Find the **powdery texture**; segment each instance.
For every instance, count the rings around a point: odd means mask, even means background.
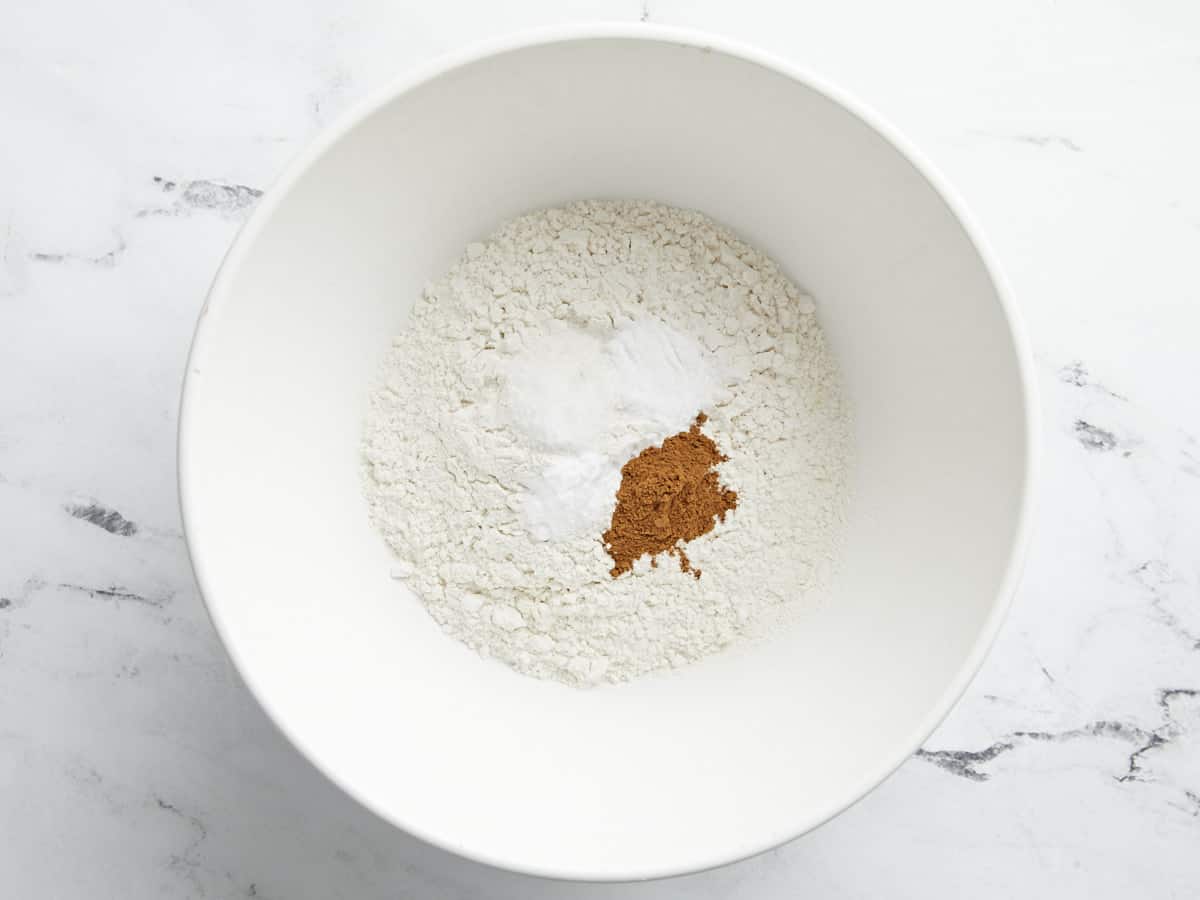
[[[399,558],[393,573],[413,589],[445,631],[482,653],[527,674],[582,685],[626,679],[709,655],[823,588],[829,577],[844,513],[851,438],[837,372],[816,319],[814,305],[768,259],[701,214],[648,202],[589,201],[521,216],[476,245],[416,302],[405,332],[395,338],[371,401],[365,429],[366,493],[372,519]],[[615,579],[600,537],[615,504],[585,512],[564,537],[548,540],[533,535],[527,503],[545,493],[546,478],[611,479],[610,469],[689,424],[659,421],[634,409],[589,435],[592,456],[566,455],[527,413],[513,408],[510,380],[520,378],[531,348],[544,348],[547,340],[610,342],[626,327],[641,330],[656,321],[701,347],[718,379],[705,429],[729,459],[719,465],[721,483],[738,493],[738,507],[711,531],[686,545],[692,566],[704,570],[702,579],[642,557],[630,572]],[[583,426],[566,420],[568,433]]]
[[[687,426],[697,411],[713,403],[720,386],[705,349],[696,341],[653,319],[642,319],[619,326],[607,341],[572,326],[559,326],[527,343],[497,374],[505,381],[503,400],[509,408],[508,422],[526,436],[530,446],[547,457],[547,467],[529,489],[522,508],[527,527],[538,540],[559,540],[607,528],[623,463],[648,443]]]
[[[701,569],[692,569],[684,544],[710,532],[737,504],[736,493],[720,484],[716,466],[727,459],[700,429],[706,418],[702,412],[689,430],[667,438],[661,445],[647,448],[624,466],[610,528],[601,537],[615,564],[610,574],[616,577],[632,569],[634,562],[644,555],[650,555],[652,567],[657,564],[657,556],[664,553],[677,557],[681,570],[701,578]]]

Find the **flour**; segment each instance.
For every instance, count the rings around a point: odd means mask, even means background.
[[[368,414],[364,438],[365,488],[372,519],[398,556],[396,571],[448,633],[524,673],[579,684],[624,680],[656,669],[679,666],[716,651],[826,585],[844,512],[851,441],[836,368],[815,317],[815,306],[768,259],[698,213],[647,202],[586,202],[521,216],[478,244],[417,300],[407,327],[393,342]],[[717,528],[686,545],[700,579],[642,558],[628,575],[610,578],[611,562],[599,538],[612,514],[623,462],[683,429],[701,409],[709,415],[705,430],[729,458],[719,469],[722,483],[738,492],[739,505]]]

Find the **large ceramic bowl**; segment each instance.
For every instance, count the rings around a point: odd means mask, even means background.
[[[1034,424],[1030,358],[1016,315],[986,248],[945,185],[891,129],[836,89],[758,52],[694,34],[641,26],[544,32],[458,54],[401,80],[322,136],[266,195],[227,257],[200,319],[188,366],[181,416],[179,470],[184,523],[197,579],[221,637],[251,691],[293,744],[343,790],[401,829],[457,853],[513,870],[578,879],[633,879],[693,871],[754,854],[813,828],[863,796],[915,750],[963,691],[995,635],[1018,571],[1028,518]],[[840,573],[826,602],[774,638],[660,677],[586,691],[521,676],[444,636],[417,601],[389,576],[390,554],[368,521],[360,486],[360,437],[368,389],[392,334],[403,328],[411,301],[472,242],[517,213],[582,198],[645,198],[702,210],[771,255],[815,296],[857,417],[855,489]]]

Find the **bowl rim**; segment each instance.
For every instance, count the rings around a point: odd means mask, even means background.
[[[1023,321],[992,249],[962,199],[926,157],[892,124],[864,103],[802,67],[754,45],[701,30],[641,22],[598,22],[537,27],[476,41],[437,56],[390,79],[319,132],[285,166],[236,235],[221,262],[197,318],[181,388],[177,435],[177,483],[183,534],[193,574],[208,615],[241,680],[277,731],[320,773],[369,812],[423,842],[474,862],[535,877],[588,882],[625,882],[694,874],[759,855],[817,828],[859,802],[909,759],[955,706],[982,665],[997,636],[1021,576],[1029,542],[1040,457],[1039,404],[1033,358]],[[843,800],[814,811],[753,845],[672,865],[600,870],[565,869],[550,862],[534,865],[455,842],[451,836],[431,833],[397,812],[384,809],[349,786],[310,752],[302,735],[291,732],[277,716],[270,701],[228,639],[232,629],[207,586],[209,581],[201,531],[192,513],[192,496],[197,490],[189,446],[195,423],[191,399],[198,387],[192,376],[203,368],[210,335],[208,312],[227,302],[230,283],[283,198],[317,160],[358,125],[399,96],[458,69],[490,57],[546,45],[604,39],[633,40],[675,44],[707,52],[714,51],[764,68],[809,88],[849,112],[887,141],[915,170],[948,207],[980,257],[998,299],[1014,348],[1024,416],[1024,479],[1020,493],[1016,525],[1005,570],[989,612],[965,660],[928,713],[880,765],[864,773]]]

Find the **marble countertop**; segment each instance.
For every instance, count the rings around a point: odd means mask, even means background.
[[[0,6],[0,753],[0,886],[12,898],[256,898],[823,897],[1194,897],[1200,890],[1200,460],[1200,267],[1200,5],[1166,1],[1017,0],[991,5],[948,2],[784,4],[680,0],[406,4],[359,0],[86,3],[54,0]],[[371,817],[318,776],[275,732],[234,676],[196,594],[180,532],[174,470],[176,403],[185,354],[206,287],[240,222],[288,157],[341,110],[398,71],[475,39],[544,23],[594,20],[648,21],[706,28],[770,48],[843,86],[890,118],[957,186],[993,243],[1032,333],[1043,399],[1044,475],[1027,573],[993,654],[959,706],[914,758],[858,805],[822,829],[751,861],[679,880],[628,886],[561,885],[494,871],[420,844]]]

